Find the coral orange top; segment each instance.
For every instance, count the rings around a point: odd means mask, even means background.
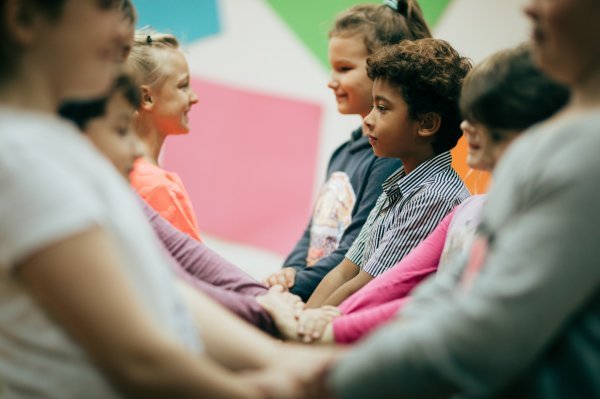
[[[166,171],[144,159],[140,158],[135,163],[134,168],[130,175],[131,185],[144,200],[165,219],[178,229],[196,240],[201,241],[198,227],[195,215],[188,195],[179,177],[174,173]]]

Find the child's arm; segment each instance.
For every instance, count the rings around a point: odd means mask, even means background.
[[[382,192],[382,185],[387,178],[402,165],[398,159],[390,158],[376,158],[362,176],[360,184],[356,191],[357,201],[353,211],[351,224],[345,230],[338,247],[334,252],[320,260],[310,267],[306,267],[298,270],[294,277],[294,285],[291,291],[306,301],[326,275],[345,259],[346,254],[354,243],[367,220],[377,200]]]
[[[327,298],[339,288],[351,280],[358,274],[360,270],[359,266],[347,258],[343,258],[345,259],[323,279],[309,299],[306,304],[306,308],[313,308],[322,306]]]
[[[331,336],[327,339],[327,329],[324,333],[323,340],[330,339],[330,342],[334,342],[340,344],[349,344],[357,341],[375,329],[394,318],[398,313],[402,307],[411,297],[403,297],[368,308],[363,309],[334,319],[330,322]]]
[[[208,355],[218,363],[233,371],[260,368],[267,366],[275,353],[280,347],[280,342],[275,340],[252,325],[242,320],[213,300],[184,282],[180,281],[179,287],[184,296],[189,309],[198,327]]]
[[[189,353],[156,323],[140,302],[124,271],[123,262],[110,237],[103,231],[96,228],[73,236],[36,253],[16,267],[17,277],[28,289],[44,310],[74,338],[121,392],[133,397],[156,398],[192,398],[203,396],[218,398],[261,396],[253,386],[236,383],[232,374],[204,356],[199,358]],[[90,253],[103,255],[90,257]]]
[[[385,232],[380,244],[364,266],[356,276],[342,285],[320,304],[338,306],[346,299],[363,287],[379,274],[371,274],[375,271],[379,272],[387,270],[394,264],[400,261],[428,236],[435,226],[430,222],[436,220],[442,220],[446,214],[452,210],[452,202],[443,196],[434,196],[428,199],[429,208],[425,211],[421,209],[423,201],[417,196],[405,205],[403,211],[405,218],[399,224]]]
[[[398,263],[342,303],[339,308],[345,315],[355,311],[389,302],[407,296],[413,288],[420,284],[424,279],[437,270],[446,240],[449,225],[454,215],[454,209],[442,221],[430,235]]]
[[[324,300],[321,306],[329,305],[332,306],[338,306],[345,300],[363,287],[368,283],[373,280],[374,277],[367,273],[363,270],[360,270],[356,276],[339,287]]]
[[[139,198],[139,204],[155,232],[171,255],[185,272],[196,279],[226,290],[242,294],[253,295],[263,294],[267,291],[261,284],[239,268],[229,262],[200,242],[179,230],[163,218],[149,205],[143,199]]]

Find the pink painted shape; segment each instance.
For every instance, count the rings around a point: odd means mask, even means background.
[[[264,248],[286,255],[300,236],[307,222],[310,212],[322,110],[317,104],[242,90],[194,78],[193,85],[201,100],[190,112],[191,134],[179,137],[169,137],[164,155],[164,167],[179,174],[191,198],[201,231],[227,239]]]

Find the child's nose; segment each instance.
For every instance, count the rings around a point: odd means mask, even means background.
[[[339,83],[334,73],[332,75],[328,83],[328,86],[329,88],[334,90],[338,88],[339,87]]]
[[[467,120],[463,120],[460,125],[460,129],[461,129],[464,135],[466,135],[472,132],[472,126]]]
[[[372,130],[374,126],[373,115],[372,117],[373,111],[372,109],[371,111],[363,120],[363,124],[368,131]]]
[[[190,104],[195,104],[199,102],[199,99],[195,91],[191,90],[190,97]]]

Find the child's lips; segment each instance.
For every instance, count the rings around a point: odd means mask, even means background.
[[[468,143],[468,148],[474,151],[476,151],[480,149],[482,147],[478,144],[474,143]]]
[[[346,99],[347,97],[347,95],[345,94],[335,94],[336,98],[336,99],[338,102]]]
[[[372,146],[373,145],[377,142],[377,138],[371,135],[368,135],[369,142]]]

